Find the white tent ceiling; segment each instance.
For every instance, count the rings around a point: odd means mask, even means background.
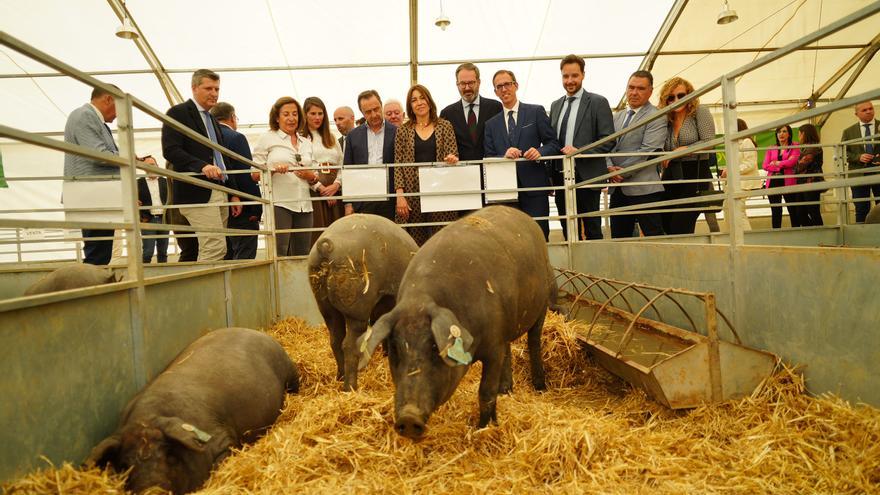
[[[456,100],[453,70],[460,61],[477,60],[484,74],[483,94],[492,95],[486,82],[499,67],[513,69],[521,84],[520,99],[547,105],[561,93],[557,58],[570,52],[601,57],[588,59],[586,87],[617,103],[628,75],[642,64],[651,67],[658,85],[667,78],[679,74],[699,86],[767,52],[758,50],[780,47],[871,3],[866,0],[730,0],[740,19],[726,26],[714,23],[722,2],[714,0],[643,0],[623,2],[584,0],[447,0],[441,5],[453,24],[444,32],[432,25],[441,8],[440,0],[418,1],[417,46],[418,80],[431,89],[440,106]],[[402,99],[410,82],[409,0],[360,1],[218,0],[209,3],[166,0],[129,0],[124,4],[183,98],[189,97],[189,75],[194,68],[209,67],[221,72],[221,99],[235,104],[243,125],[265,126],[269,106],[278,96],[321,96],[330,108],[354,104],[356,94],[366,88],[377,88],[384,97]],[[133,42],[113,36],[119,20],[111,6],[116,0],[0,0],[2,30],[101,80],[116,84],[163,112],[170,104],[157,78]],[[796,112],[840,67],[863,48],[877,44],[877,15],[816,43],[821,50],[802,50],[742,78],[736,89],[741,111],[759,122]],[[0,122],[32,132],[56,132],[62,130],[67,113],[87,100],[88,88],[4,47],[0,51]],[[875,57],[843,96],[855,94],[877,86],[879,61]],[[819,97],[834,99],[855,69],[851,69]],[[156,127],[156,120],[136,113],[135,127]],[[720,102],[720,89],[703,98],[704,103]],[[646,56],[653,42],[660,54]],[[669,30],[661,29],[668,15]]]

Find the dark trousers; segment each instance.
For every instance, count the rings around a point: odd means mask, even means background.
[[[863,223],[872,206],[876,204],[880,204],[880,184],[871,184],[873,185],[857,186],[851,187],[851,191],[853,199],[864,199],[869,198],[873,192],[874,201],[863,201],[854,203],[856,219],[856,223]]]
[[[518,198],[518,206],[520,210],[532,217],[545,217],[549,216],[549,204],[546,192],[541,192],[538,194],[529,194],[519,193]],[[545,219],[536,220],[544,235],[545,241],[549,239],[549,221]],[[519,186],[523,188],[528,186]]]
[[[143,254],[142,259],[144,263],[150,263],[155,249],[156,253],[157,262],[162,263],[167,262],[168,237],[162,238],[142,238]],[[156,231],[144,230],[141,235],[168,235],[168,231]],[[158,224],[162,223],[163,219],[161,215],[152,215],[147,222]]]
[[[258,236],[233,236],[226,236],[227,252],[225,259],[231,260],[248,259],[255,259],[258,245]],[[230,216],[227,227],[231,229],[259,230],[259,218],[254,221],[242,216],[236,217]]]
[[[611,228],[612,238],[625,238],[635,235],[635,227],[636,221],[645,236],[664,235],[662,214],[638,214],[616,215],[611,217]],[[665,200],[664,191],[637,196],[626,196],[617,186],[611,196],[610,207],[614,208],[637,205],[661,201]]]
[[[799,215],[798,224],[801,226],[821,226],[824,224],[821,214],[821,205],[817,204],[813,205],[804,205],[796,207]],[[819,201],[821,194],[820,192],[805,192],[797,195],[798,197],[797,202],[810,202]]]
[[[686,180],[712,177],[709,168],[708,160],[672,160],[664,171],[661,180],[667,181],[678,180]],[[694,234],[696,222],[702,211],[684,211],[678,212],[662,213],[662,219],[663,229],[666,234],[674,235],[681,234]],[[664,199],[668,200],[688,198],[697,196],[698,192],[708,186],[704,183],[670,183],[664,185]],[[680,208],[692,208],[699,207],[698,203],[666,206],[667,209]]]
[[[113,239],[106,240],[84,240],[84,245],[83,250],[85,258],[84,263],[95,265],[108,265],[112,257],[112,253]],[[82,229],[82,238],[105,237],[113,238],[114,234],[114,230],[100,230]]]
[[[365,202],[352,203],[353,209],[355,213],[372,214],[382,216],[389,219],[393,222],[395,219],[396,198],[392,198],[384,201],[363,201]]]
[[[767,190],[768,199],[771,204],[771,218],[772,228],[777,229],[782,227],[782,208],[780,205],[784,198],[789,215],[790,222],[792,227],[800,227],[800,213],[797,206],[790,206],[787,204],[799,201],[800,194],[789,193],[787,194],[772,194],[770,189],[784,186],[784,179],[778,178],[770,179],[768,191]]]
[[[584,214],[599,211],[599,207],[601,196],[601,191],[597,188],[582,188],[575,190],[576,201],[578,214]],[[578,239],[603,239],[601,227],[601,217],[587,217],[577,219],[578,231]],[[563,216],[567,213],[565,202],[565,190],[556,190],[554,198],[558,213]],[[554,186],[561,186],[564,184],[563,179],[563,173],[560,171],[553,171],[551,178]],[[567,224],[566,219],[560,219],[564,238],[568,240]],[[583,179],[576,178],[577,182]]]

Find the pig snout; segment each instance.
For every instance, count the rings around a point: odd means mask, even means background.
[[[415,440],[421,439],[425,435],[426,427],[424,417],[424,413],[415,406],[411,405],[406,405],[400,410],[395,423],[395,430],[402,436]]]

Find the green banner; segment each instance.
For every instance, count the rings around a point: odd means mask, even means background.
[[[1,154],[0,152],[0,188],[8,188],[8,185],[5,179],[3,168],[2,152]]]

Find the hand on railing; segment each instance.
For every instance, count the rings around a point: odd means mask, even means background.
[[[609,181],[615,183],[620,183],[624,181],[624,177],[620,175],[616,175],[609,178]],[[608,166],[607,168],[609,173],[615,172],[621,170],[623,170],[623,167],[615,166]]]
[[[518,159],[522,157],[522,153],[519,149],[514,147],[510,147],[505,153],[504,157],[510,159]]]
[[[230,206],[232,216],[236,218],[240,216],[243,208],[240,204]],[[230,196],[230,202],[236,203],[240,203],[240,198],[236,196]]]
[[[406,198],[400,195],[404,192],[401,188],[397,190],[398,193],[396,207],[396,213],[402,220],[407,221],[411,212],[411,207],[410,207]]]
[[[454,165],[458,163],[458,157],[454,154],[448,154],[444,159],[444,160],[447,164]]]
[[[275,165],[274,163],[273,173],[287,173],[292,168],[292,164],[286,163],[276,163]]]
[[[222,178],[222,170],[218,166],[211,164],[206,164],[202,169],[203,174],[209,179],[218,180]]]
[[[527,159],[530,160],[537,160],[542,157],[541,156],[540,152],[536,149],[533,147],[527,150],[522,156]]]

